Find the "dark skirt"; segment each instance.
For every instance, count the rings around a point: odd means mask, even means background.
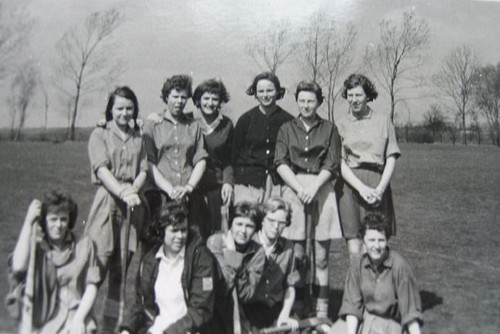
[[[337,195],[339,215],[343,234],[345,239],[349,240],[358,237],[358,233],[364,218],[369,212],[378,211],[383,213],[388,219],[390,229],[389,235],[396,235],[396,222],[391,189],[390,184],[383,195],[381,203],[375,207],[365,202],[354,188],[342,179],[340,178],[337,183]],[[377,186],[382,176],[381,172],[371,169],[357,168],[352,170],[355,175],[366,185],[373,188]]]

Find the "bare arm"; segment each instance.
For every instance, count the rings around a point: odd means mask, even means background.
[[[368,204],[374,204],[378,195],[374,189],[365,185],[362,181],[358,179],[349,166],[342,159],[341,166],[341,172],[343,179],[355,189]]]
[[[412,321],[414,322],[409,323],[407,327],[409,334],[419,334],[421,333],[420,329],[420,325],[418,321],[416,320]]]
[[[172,185],[163,175],[153,163],[149,162],[148,164],[150,172],[156,185],[162,190],[166,193],[172,198],[173,191],[174,189]]]
[[[303,192],[304,188],[303,186],[298,180],[293,172],[289,166],[285,164],[282,164],[277,167],[277,171],[281,178],[282,178],[286,185],[293,189],[297,194]]]
[[[192,192],[197,185],[201,179],[206,168],[206,160],[204,159],[198,162],[194,167],[187,184],[183,186],[175,187],[174,190],[173,199],[181,199],[186,195]]]
[[[93,306],[97,295],[97,286],[94,284],[88,284],[83,295],[77,310],[70,324],[68,333],[75,334],[85,334],[85,320]]]
[[[31,203],[28,209],[26,216],[19,238],[15,247],[12,259],[12,270],[15,272],[25,272],[28,266],[30,251],[30,238],[32,229],[35,222],[40,219],[42,203],[36,199],[31,202]]]
[[[131,185],[133,184],[119,182],[107,167],[103,166],[98,169],[96,174],[98,179],[101,181],[107,190],[118,197],[123,201],[130,207],[137,205],[141,203],[139,196],[137,194],[138,189]]]
[[[282,310],[281,311],[278,318],[277,323],[278,327],[282,324],[286,324],[291,325],[293,329],[298,327],[298,321],[295,319],[291,319],[290,316],[291,310],[293,306],[295,299],[295,289],[292,285],[290,288],[289,286],[285,292],[285,293]]]
[[[381,198],[388,186],[392,177],[393,173],[395,169],[396,162],[396,158],[393,154],[387,158],[385,166],[382,174],[381,181],[380,179],[378,186],[377,184],[376,190],[379,195],[379,200],[381,200]]]
[[[359,321],[357,317],[352,315],[347,315],[346,317],[347,331],[346,329],[347,334],[357,334],[358,324],[359,326]]]

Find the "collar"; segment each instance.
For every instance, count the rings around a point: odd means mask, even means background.
[[[186,250],[186,245],[184,245],[184,246],[176,256],[172,258],[166,256],[164,250],[164,246],[162,245],[156,253],[155,256],[155,258],[160,260],[171,261],[179,259],[184,259]]]
[[[57,268],[58,267],[65,265],[72,257],[74,253],[75,245],[75,238],[72,232],[69,230],[63,242],[64,244],[64,250],[60,251],[54,248],[47,242],[48,254],[49,257]]]
[[[123,141],[125,142],[126,141],[135,134],[135,132],[129,125],[125,134],[121,131],[113,120],[112,120],[108,122],[107,121],[106,128],[109,128],[111,132],[117,136]]]
[[[187,116],[184,114],[186,113],[181,113],[181,114],[178,118],[174,118],[171,113],[168,109],[165,109],[163,113],[163,118],[168,121],[176,125],[180,123],[185,123],[187,120]]]
[[[382,267],[388,268],[392,268],[393,266],[393,257],[389,247],[387,247],[386,257],[385,258],[380,265]],[[362,254],[362,266],[365,268],[371,267],[374,271],[377,269],[373,267],[371,262],[367,253]]]
[[[362,117],[357,117],[353,115],[353,114],[350,109],[348,113],[350,121],[357,121],[365,119],[371,119],[372,117],[373,112],[371,108],[368,106],[367,105],[368,112],[367,114],[360,116]]]
[[[260,243],[264,250],[267,258],[268,257],[275,251],[279,239],[276,239],[273,244],[272,244],[269,246],[266,245],[265,241],[266,239],[261,229],[257,234],[256,237],[257,240],[256,241]]]
[[[208,124],[204,116],[202,111],[199,109],[197,107],[193,113],[193,117],[199,124],[202,130],[203,134],[208,135],[215,131],[215,130],[222,121],[223,120],[223,116],[219,109],[217,118],[212,122],[213,123]]]
[[[299,114],[293,121],[300,129],[307,133],[311,131],[314,128],[318,126],[322,123],[325,121],[319,116],[317,114],[316,117],[309,129],[306,129],[306,128],[303,121]]]
[[[276,108],[271,112],[270,113],[266,113],[260,106],[261,105],[256,106],[257,111],[261,114],[267,117],[269,117],[274,116],[272,115],[279,113],[277,112],[281,110],[281,108],[280,106],[276,104]]]

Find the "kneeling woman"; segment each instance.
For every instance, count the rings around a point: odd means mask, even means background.
[[[206,327],[213,314],[214,302],[213,279],[214,262],[201,237],[193,230],[188,230],[187,210],[181,205],[176,202],[170,202],[162,209],[158,220],[152,228],[157,229],[156,245],[144,256],[137,271],[135,289],[132,300],[126,304],[125,316],[121,326],[121,333],[179,334],[190,333],[208,333]]]
[[[366,250],[366,254],[353,256],[346,281],[343,301],[339,316],[346,318],[347,326],[347,334],[363,334],[374,333],[397,334],[406,333],[419,334],[422,320],[420,295],[416,285],[414,277],[408,262],[398,253],[389,248],[387,244],[389,225],[384,215],[378,212],[371,212],[365,216],[359,235]]]
[[[54,190],[46,194],[42,202],[36,199],[30,204],[21,233],[12,257],[10,279],[14,287],[26,280],[31,281],[26,272],[34,279],[33,286],[33,315],[32,324],[33,332],[50,334],[65,333],[96,333],[96,324],[91,312],[97,293],[97,284],[100,280],[99,270],[93,244],[89,238],[85,236],[77,243],[74,235],[71,231],[75,224],[77,213],[77,205],[70,196],[63,192]],[[30,242],[30,235],[36,232],[39,223],[44,234],[43,238],[34,245]],[[28,269],[29,265],[33,265],[32,269]],[[32,320],[20,319],[24,322]]]

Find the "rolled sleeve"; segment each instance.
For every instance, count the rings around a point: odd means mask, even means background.
[[[208,153],[205,149],[204,138],[202,134],[201,129],[197,123],[192,123],[195,127],[196,125],[195,139],[196,137],[195,145],[195,149],[192,161],[193,166],[194,166],[199,162],[202,160],[206,159],[208,157]]]
[[[145,152],[147,159],[147,161],[152,163],[152,164],[156,165],[158,161],[158,153],[155,145],[154,134],[154,130],[155,124],[150,120],[146,120],[144,125],[143,136]]]
[[[387,141],[386,158],[391,156],[395,156],[396,159],[400,157],[401,153],[398,145],[394,126],[390,118],[391,117],[388,117],[387,126],[387,134],[388,136]]]
[[[288,148],[289,141],[287,133],[287,126],[283,125],[278,132],[275,149],[275,153],[274,164],[275,168],[277,168],[281,165],[285,165],[289,166],[291,165],[290,154]]]
[[[109,158],[106,153],[106,148],[103,130],[102,128],[96,128],[92,133],[89,139],[88,151],[93,177],[96,177],[97,170],[102,167],[110,168],[110,162]]]
[[[359,270],[361,259],[359,256],[355,256],[351,261],[350,265],[349,272],[346,278],[345,286],[342,304],[341,308],[339,312],[339,317],[345,318],[348,314],[354,316],[360,320],[364,319],[363,318],[364,307],[363,300],[360,282],[360,274]]]
[[[416,319],[421,325],[423,322],[420,294],[415,281],[413,274],[409,265],[405,264],[398,270],[396,282],[396,286],[398,298],[398,305],[401,316],[401,325],[404,327]]]
[[[324,160],[320,169],[329,171],[332,175],[333,179],[339,176],[340,162],[340,154],[341,147],[339,134],[337,129],[335,125],[333,125],[330,135],[326,158]]]

